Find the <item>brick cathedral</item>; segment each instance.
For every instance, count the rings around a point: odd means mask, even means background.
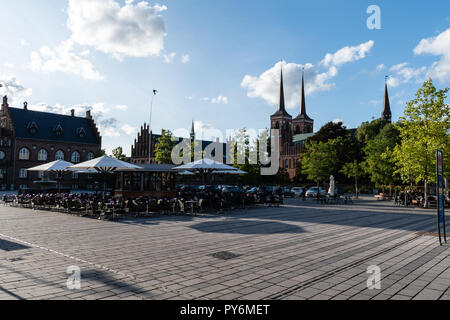
[[[285,168],[291,180],[295,177],[297,165],[301,155],[305,150],[304,142],[310,137],[314,135],[314,120],[307,115],[306,106],[304,74],[302,76],[300,105],[300,111],[297,117],[293,118],[286,110],[285,105],[283,75],[281,70],[281,75],[279,99],[278,110],[270,117],[271,123],[271,129],[280,129],[279,145],[280,147],[279,152],[280,168]],[[392,116],[388,92],[387,83],[385,83],[385,90],[382,115],[381,118],[389,122],[392,120]]]

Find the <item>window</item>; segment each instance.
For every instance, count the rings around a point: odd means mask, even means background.
[[[32,133],[32,135],[37,133],[38,128],[35,122],[34,121],[30,123],[29,123],[27,127],[28,130],[31,135]]]
[[[7,169],[0,169],[0,179],[2,180],[6,178],[7,174]]]
[[[93,160],[95,156],[92,152],[89,152],[87,156],[88,161]]]
[[[63,134],[63,130],[61,124],[58,124],[54,129],[54,134],[59,137],[60,136],[64,135]]]
[[[74,173],[76,172],[72,173],[72,179],[74,180],[78,180],[79,176],[78,173]]]
[[[38,161],[47,161],[47,157],[48,155],[46,150],[45,149],[41,149],[38,154]]]
[[[73,184],[75,185],[72,185],[72,190],[78,190],[79,188],[77,184]]]
[[[75,152],[72,153],[71,160],[72,163],[79,163],[81,159],[80,160],[80,155],[79,153],[75,151]]]
[[[21,150],[20,148],[19,155],[19,160],[30,160],[30,153],[28,149],[26,148],[22,148]]]
[[[289,167],[289,161],[287,158],[285,161],[285,168],[288,169]]]
[[[0,151],[0,160],[4,160],[5,158],[5,153],[2,151]]]
[[[26,179],[28,177],[27,170],[23,168],[22,167],[19,171],[19,177],[22,179]]]
[[[77,134],[80,138],[84,138],[86,134],[85,130],[83,129],[85,128],[80,127],[82,128],[78,128],[77,130]]]
[[[44,172],[43,171],[39,171],[38,174],[38,179],[42,179],[44,175]]]
[[[63,151],[62,150],[58,150],[55,155],[55,160],[63,160],[65,159],[65,155]]]

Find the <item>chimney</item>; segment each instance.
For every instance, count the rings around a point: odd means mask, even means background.
[[[28,103],[26,102],[24,102],[24,110],[27,111],[28,109],[27,110]]]
[[[9,107],[8,103],[8,99],[6,94],[3,98],[2,109],[3,110]]]
[[[75,111],[73,108],[71,111],[71,117],[74,117],[75,115]]]
[[[86,118],[88,119],[92,119],[91,112],[92,111],[88,110],[86,112]]]

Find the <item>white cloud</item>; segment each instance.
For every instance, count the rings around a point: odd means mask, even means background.
[[[224,96],[219,96],[216,98],[211,99],[211,102],[215,104],[228,104],[228,98]]]
[[[188,96],[184,98],[187,100],[193,100],[193,97],[192,96]]]
[[[443,82],[449,80],[450,80],[450,28],[445,31],[439,34],[438,36],[424,39],[422,39],[414,50],[414,54],[418,55],[427,54],[435,55],[441,57],[439,61],[433,63],[427,72],[427,76],[433,77],[438,79]]]
[[[25,47],[29,46],[29,44],[26,40],[22,39],[20,42],[21,46],[24,47]]]
[[[388,78],[387,82],[389,86],[394,87],[398,86],[398,85],[410,82],[410,81],[421,82],[426,72],[426,67],[417,68],[409,67],[409,63],[405,62],[392,66],[389,70],[393,75]]]
[[[14,64],[10,63],[6,63],[3,65],[7,68],[12,69],[14,68]]]
[[[352,47],[346,47],[333,54],[327,54],[317,67],[310,63],[303,64],[279,62],[259,76],[246,75],[243,79],[241,86],[247,89],[247,95],[251,98],[261,98],[271,105],[277,105],[279,98],[280,74],[281,66],[283,69],[283,76],[285,92],[285,103],[288,108],[293,108],[298,107],[301,84],[301,73],[303,68],[305,72],[305,90],[307,95],[316,92],[329,90],[336,85],[328,81],[338,75],[338,67],[346,63],[352,62],[364,58],[374,45],[374,41],[371,40],[358,46]]]
[[[167,6],[156,4],[152,7],[148,2],[142,1],[136,4],[131,0],[126,0],[125,6],[121,6],[119,2],[112,0],[69,0],[69,4],[68,11],[69,17],[67,25],[72,33],[71,39],[78,44],[92,47],[99,51],[112,55],[116,58],[120,59],[127,56],[136,57],[145,57],[159,55],[164,48],[164,39],[166,35],[166,25],[163,18],[160,13],[167,10]]]
[[[247,89],[247,95],[251,98],[261,98],[271,105],[276,105],[279,100],[280,71],[283,66],[283,76],[285,92],[285,103],[288,108],[298,107],[299,102],[301,74],[303,68],[305,68],[305,79],[306,93],[310,94],[317,91],[323,91],[331,89],[334,85],[326,82],[337,74],[337,70],[334,66],[327,71],[319,74],[311,63],[304,65],[293,63],[278,62],[272,67],[257,77],[248,75],[245,76],[241,84],[242,87]]]
[[[376,71],[379,72],[385,69],[387,67],[383,64],[379,64],[376,68]]]
[[[11,106],[18,106],[22,103],[28,98],[32,95],[32,89],[24,87],[15,77],[11,76],[0,76],[0,83],[3,87],[0,87],[0,96],[8,95],[8,104]]]
[[[168,64],[174,63],[173,62],[176,55],[176,53],[175,52],[171,52],[173,53],[165,54],[163,56],[164,62]]]
[[[124,124],[121,128],[127,135],[131,136],[137,133],[138,129],[135,127],[131,126],[128,124]]]
[[[374,44],[373,40],[368,41],[357,46],[348,47],[348,46],[343,48],[339,50],[333,54],[328,53],[322,61],[321,64],[327,67],[332,65],[337,66],[347,63],[359,60],[365,58],[372,48]]]
[[[185,64],[189,62],[190,62],[190,56],[188,55],[183,55],[181,58],[182,63]]]
[[[115,107],[114,105],[114,109],[122,111],[126,111],[130,108],[126,105],[116,105]]]
[[[45,74],[53,72],[63,72],[78,75],[88,80],[103,80],[104,78],[95,68],[90,61],[82,58],[80,56],[73,52],[73,42],[70,40],[66,40],[54,49],[44,46],[41,47],[39,52],[33,51],[31,55],[31,62],[29,66],[30,69],[35,72],[41,72]]]
[[[207,97],[204,97],[199,100],[204,101],[208,101],[211,99]]]

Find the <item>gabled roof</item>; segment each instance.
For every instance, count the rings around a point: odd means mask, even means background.
[[[84,144],[101,144],[97,140],[96,135],[88,119],[80,117],[75,117],[51,113],[28,110],[16,108],[9,108],[9,109],[14,126],[17,139],[18,138],[45,140],[59,142],[70,142]],[[33,134],[27,129],[30,123],[35,123],[37,127],[37,132]],[[59,124],[63,130],[62,135],[58,136],[55,133],[55,129]],[[76,132],[81,128],[83,128],[86,134],[84,137],[80,137]]]

